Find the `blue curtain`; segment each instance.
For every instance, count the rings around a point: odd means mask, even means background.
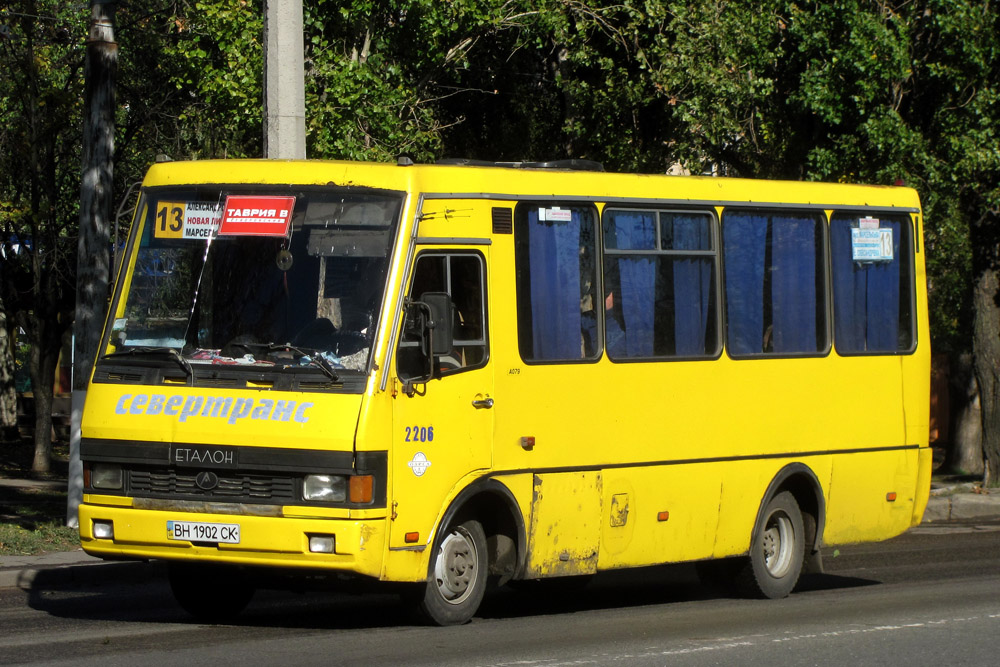
[[[654,308],[656,273],[656,263],[652,257],[623,257],[618,259],[620,282],[620,294],[615,297],[620,298],[624,322],[624,350],[613,350],[613,355],[622,352],[627,357],[653,357],[654,345]],[[656,213],[630,212],[616,214],[614,218],[617,249],[628,250],[652,250],[655,246]]]
[[[735,213],[724,216],[723,235],[727,324],[727,345],[732,355],[759,354],[763,349],[763,335],[764,265],[766,246],[768,217],[746,213]]]
[[[711,293],[711,261],[700,258],[674,259],[673,264],[675,353],[680,356],[690,356],[704,354]],[[705,216],[691,217],[672,217],[673,250],[702,250],[711,248],[710,227]]]
[[[582,215],[574,209],[570,222],[540,221],[537,208],[528,212],[528,234],[530,246],[530,290],[534,359],[577,359],[581,357],[581,338],[582,334],[580,256]]]
[[[772,351],[776,353],[815,352],[818,348],[816,308],[816,220],[810,217],[773,217],[772,222],[772,257],[771,288],[773,340]]]
[[[817,320],[817,219],[811,215],[778,217],[738,211],[726,214],[723,225],[726,280],[727,341],[730,352],[735,355],[758,354],[763,352],[783,354],[817,352],[821,343]],[[768,243],[770,243],[770,262],[768,266]]]
[[[893,236],[893,261],[858,263],[852,260],[851,226],[856,217],[834,216],[831,222],[831,248],[833,272],[834,316],[835,341],[839,352],[895,351],[899,348],[900,276],[900,251],[901,221],[881,219],[880,226],[892,228]]]

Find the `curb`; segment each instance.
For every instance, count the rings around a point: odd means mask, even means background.
[[[964,520],[982,518],[994,518],[1000,516],[1000,494],[995,495],[967,493],[948,496],[932,496],[929,500],[921,523],[927,523]]]

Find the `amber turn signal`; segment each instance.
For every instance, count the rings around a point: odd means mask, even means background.
[[[370,503],[373,499],[373,492],[374,480],[372,475],[362,475],[360,476],[354,476],[350,477],[349,486],[349,499],[351,503]]]

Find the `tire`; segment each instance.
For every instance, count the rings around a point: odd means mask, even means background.
[[[168,568],[168,580],[175,599],[181,607],[199,621],[207,623],[223,623],[232,621],[242,612],[249,603],[255,592],[254,586],[242,572],[234,567],[198,565],[183,563],[171,563]]]
[[[787,597],[795,587],[801,574],[804,558],[805,536],[801,511],[794,497],[790,492],[784,491],[776,495],[768,502],[755,527],[748,561],[738,576],[737,582],[740,592],[749,597],[777,599]]]
[[[479,608],[485,593],[488,576],[487,544],[484,530],[478,521],[468,520],[450,528],[440,536],[436,543],[429,568],[428,579],[417,602],[418,611],[430,622],[442,626],[463,624],[469,621]]]

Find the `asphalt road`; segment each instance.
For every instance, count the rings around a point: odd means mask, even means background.
[[[203,626],[190,621],[174,603],[164,582],[67,588],[36,581],[32,590],[0,590],[0,664],[144,665],[300,664],[537,666],[602,665],[924,665],[995,664],[1000,648],[1000,522],[922,526],[891,542],[824,551],[826,574],[805,576],[801,590],[783,601],[758,601],[724,598],[701,587],[688,564],[600,575],[581,588],[555,585],[530,591],[493,591],[472,623],[455,629],[417,626],[389,593],[366,594],[261,592],[236,626]]]

